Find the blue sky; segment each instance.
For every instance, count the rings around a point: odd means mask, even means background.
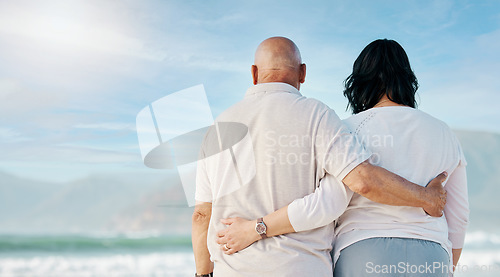
[[[320,99],[336,110],[342,119],[350,115],[345,111],[346,101],[342,95],[342,81],[349,75],[353,62],[361,50],[371,41],[378,38],[396,39],[406,50],[420,83],[419,96],[421,109],[441,119],[455,129],[478,130],[500,133],[500,86],[497,81],[500,65],[500,2],[494,1],[216,1],[20,1],[0,1],[0,170],[33,179],[61,182],[94,174],[119,174],[123,172],[154,174],[142,164],[135,129],[135,117],[139,111],[150,103],[170,93],[199,84],[204,84],[214,116],[240,99],[251,84],[250,68],[255,48],[265,38],[278,35],[288,37],[296,42],[308,67],[306,82],[301,90],[304,95]]]

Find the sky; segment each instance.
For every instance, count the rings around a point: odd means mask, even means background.
[[[307,65],[306,81],[301,88],[302,94],[326,102],[342,119],[350,116],[342,90],[342,82],[350,73],[353,61],[367,44],[378,38],[395,39],[405,48],[420,85],[418,92],[419,108],[442,120],[455,129],[500,133],[500,85],[497,81],[500,71],[500,2],[491,0],[477,1],[419,1],[130,1],[53,1],[0,1],[0,171],[35,180],[58,183],[85,177],[92,174],[116,174],[135,172],[143,174],[162,174],[142,164],[135,126],[135,119],[140,110],[167,94],[203,83],[214,117],[242,98],[247,88],[252,85],[250,71],[256,46],[270,36],[285,36],[296,42]]]

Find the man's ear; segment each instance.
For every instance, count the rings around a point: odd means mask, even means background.
[[[253,80],[253,84],[256,85],[258,81],[258,69],[256,65],[252,65],[251,70],[251,72]]]
[[[302,65],[301,63],[299,70],[300,70],[299,73],[299,81],[300,83],[304,83],[305,82],[306,72],[306,65],[304,62]]]

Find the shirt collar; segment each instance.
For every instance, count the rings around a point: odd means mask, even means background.
[[[302,96],[300,92],[294,87],[288,84],[279,82],[272,82],[270,83],[266,83],[258,84],[249,88],[246,93],[245,96],[257,95],[262,94],[278,92],[286,92],[296,94],[300,96]]]

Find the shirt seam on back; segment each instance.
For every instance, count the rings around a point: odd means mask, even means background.
[[[358,134],[367,122],[372,119],[375,115],[375,112],[371,112],[357,127],[354,133],[354,135],[358,135]]]

